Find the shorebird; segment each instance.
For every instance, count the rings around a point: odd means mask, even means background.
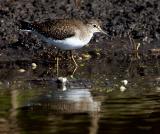
[[[59,19],[55,20],[50,20],[45,22],[39,23],[30,23],[23,21],[21,21],[21,25],[20,29],[24,31],[28,31],[32,32],[37,35],[38,35],[38,37],[49,44],[50,44],[58,48],[57,59],[58,62],[58,58],[59,50],[65,50],[70,51],[71,58],[73,61],[76,67],[78,66],[73,56],[72,51],[72,50],[81,48],[89,43],[94,33],[100,32],[106,34],[107,36],[107,33],[101,29],[100,24],[101,26],[100,22],[94,19],[91,19],[84,21],[73,19]]]

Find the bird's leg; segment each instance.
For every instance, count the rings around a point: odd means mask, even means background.
[[[57,76],[58,78],[59,66],[59,56],[60,50],[58,48],[58,51],[56,55],[56,66],[57,72]]]
[[[71,75],[71,77],[72,79],[77,69],[77,66],[76,66],[73,71]]]
[[[72,53],[72,50],[70,50],[70,54],[71,58],[73,61],[75,65],[75,67],[78,67],[78,64],[76,62]]]
[[[71,77],[73,77],[73,76],[77,69],[78,65],[76,62],[72,53],[72,50],[68,51],[70,52],[71,59],[73,60],[75,67],[72,73]]]

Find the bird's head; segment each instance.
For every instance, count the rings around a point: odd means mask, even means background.
[[[103,29],[102,31],[101,25],[101,21],[97,20],[95,20],[91,19],[93,20],[89,20],[85,23],[87,23],[88,30],[93,33],[97,33],[98,32],[108,35]]]

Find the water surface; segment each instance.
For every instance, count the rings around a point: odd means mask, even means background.
[[[65,85],[57,82],[56,71],[55,67],[49,67],[40,63],[37,63],[37,68],[33,69],[30,62],[22,61],[24,62],[16,62],[1,64],[1,69],[0,76],[1,74],[0,87],[0,133],[31,134],[63,134],[61,133],[70,134],[118,134],[133,134],[138,133],[153,134],[159,134],[160,130],[160,79],[159,60],[153,64],[147,64],[138,60],[130,62],[119,62],[115,60],[110,63],[108,59],[102,58],[104,59],[93,59],[80,63],[80,67],[76,71],[73,77],[67,76],[68,81]],[[59,76],[66,77],[67,71],[62,66],[59,70]],[[124,80],[128,81],[127,85],[124,84]]]

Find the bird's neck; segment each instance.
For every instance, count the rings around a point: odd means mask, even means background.
[[[79,39],[83,42],[85,43],[83,44],[88,44],[91,39],[93,35],[93,33],[92,33],[85,31],[87,32],[81,32],[80,37],[79,35]]]
[[[89,38],[90,36],[90,39],[93,35],[93,32],[91,28],[89,27],[87,26],[89,25],[84,25],[86,26],[81,27],[79,31],[80,37],[85,38]]]

